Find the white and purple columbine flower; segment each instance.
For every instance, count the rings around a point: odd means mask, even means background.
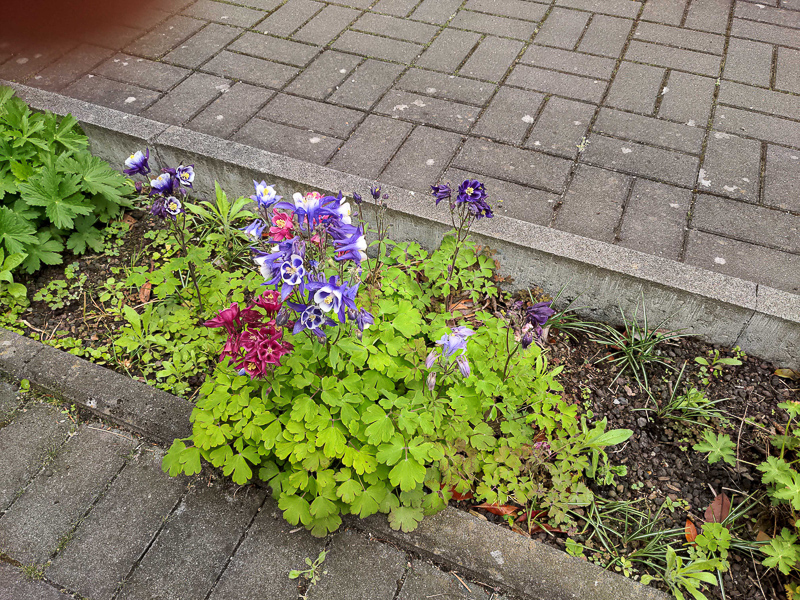
[[[333,239],[333,243],[336,261],[352,260],[359,264],[368,259],[366,254],[367,244],[361,226],[356,227],[342,223],[335,227],[332,227],[329,231]]]
[[[172,194],[173,185],[172,176],[169,172],[164,172],[157,177],[157,178],[150,181],[151,191],[151,195],[159,194],[164,195]]]
[[[273,186],[267,185],[265,181],[259,183],[254,180],[255,195],[251,196],[250,198],[259,205],[260,208],[268,209],[280,201],[281,196],[278,196],[276,191]]]
[[[429,353],[425,363],[427,369],[431,369],[436,362],[441,358],[444,363],[449,363],[451,359],[454,360],[462,376],[466,379],[470,374],[470,367],[465,354],[467,345],[468,338],[476,332],[464,326],[460,326],[452,330],[450,334],[445,334],[436,344],[441,347],[441,354],[434,350]],[[460,351],[458,355],[455,354]]]
[[[326,282],[323,274],[320,278],[320,281],[311,281],[306,284],[306,289],[313,293],[312,298],[314,302],[323,312],[327,313],[332,312],[338,314],[342,312],[343,306],[344,287],[337,284],[338,277],[334,275]]]
[[[345,224],[351,225],[352,219],[352,211],[351,206],[349,202],[344,203],[340,204],[337,210],[340,216],[341,221]]]
[[[191,188],[195,177],[195,173],[192,165],[185,166],[181,165],[176,169],[176,176],[179,183],[184,186]]]
[[[262,239],[262,234],[264,230],[267,226],[261,219],[255,219],[250,225],[243,229],[246,236],[254,241],[258,241]]]
[[[281,301],[285,300],[292,292],[297,285],[303,293],[304,289],[304,280],[306,273],[303,258],[296,254],[292,254],[289,259],[281,264],[280,269],[280,276],[282,284],[281,295]]]
[[[149,149],[146,149],[144,153],[137,151],[125,160],[125,166],[124,173],[130,176],[137,174],[146,175],[152,170],[149,167]]]
[[[295,323],[292,334],[296,335],[305,329],[309,330],[323,340],[327,336],[321,327],[325,326],[335,325],[335,322],[326,316],[322,309],[315,305],[305,305],[288,302],[288,304],[301,315]]]
[[[171,196],[165,200],[165,208],[166,212],[174,218],[180,213],[184,212],[181,202],[173,196]]]

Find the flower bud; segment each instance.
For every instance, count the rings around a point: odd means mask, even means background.
[[[355,192],[353,194],[353,199],[356,204],[359,205],[363,202],[361,195]]]
[[[458,368],[461,373],[462,377],[467,378],[470,376],[470,367],[466,356],[462,354],[462,355],[458,356],[456,360]]]
[[[534,339],[534,332],[531,328],[522,338],[521,341],[521,345],[523,349],[527,349],[532,343]]]
[[[438,355],[436,351],[435,350],[430,352],[426,359],[425,364],[427,369],[430,369],[436,361]]]
[[[276,325],[283,327],[287,325],[289,320],[289,316],[288,311],[282,308],[278,313],[275,319]]]
[[[135,189],[137,193],[142,193],[143,187],[143,186],[142,182],[138,181],[136,181],[134,185]]]
[[[437,376],[435,372],[430,372],[427,378],[427,386],[430,391],[433,391],[436,385],[436,380]]]

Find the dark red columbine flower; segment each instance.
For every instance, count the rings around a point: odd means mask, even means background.
[[[253,302],[254,304],[265,310],[269,316],[273,315],[279,311],[282,305],[280,294],[277,290],[267,290]]]
[[[232,303],[229,308],[221,310],[216,317],[205,322],[204,326],[211,328],[220,328],[224,327],[227,331],[229,335],[234,335],[240,330],[240,321],[239,317],[240,311],[239,303]]]

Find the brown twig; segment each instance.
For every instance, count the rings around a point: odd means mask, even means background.
[[[459,581],[466,589],[469,593],[471,593],[471,589],[467,585],[459,576],[456,572],[452,572],[453,576],[455,576]]]

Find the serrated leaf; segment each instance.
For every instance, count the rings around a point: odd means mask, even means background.
[[[41,267],[41,263],[49,265],[61,264],[62,260],[61,252],[64,250],[63,244],[57,240],[53,239],[49,231],[39,231],[37,234],[37,244],[26,245],[25,250],[27,256],[23,262],[23,268],[28,273],[32,273],[36,271]]]
[[[392,509],[389,514],[388,519],[390,527],[394,530],[401,530],[406,533],[408,533],[416,529],[424,517],[423,508],[416,508],[402,506]]]
[[[81,216],[75,219],[75,230],[68,239],[66,246],[76,255],[82,254],[86,252],[87,246],[96,252],[101,252],[104,246],[104,242],[102,234],[97,228],[93,226],[97,219],[92,215]]]
[[[79,215],[89,215],[92,211],[92,207],[86,202],[84,197],[79,193],[78,176],[61,173],[51,166],[45,166],[39,174],[28,181],[19,185],[21,197],[30,205],[44,207],[46,215],[55,226],[61,229],[72,229],[74,225],[74,219]]]
[[[25,253],[25,245],[35,245],[39,240],[34,234],[36,230],[30,222],[20,217],[6,207],[0,207],[0,241],[10,253]]]
[[[17,180],[22,182],[26,181],[35,174],[35,170],[29,163],[12,160],[9,164],[9,167],[11,172]]]

